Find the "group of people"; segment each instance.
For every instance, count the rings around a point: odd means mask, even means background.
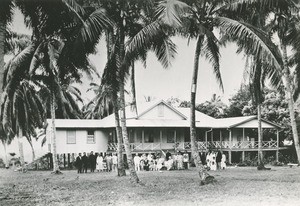
[[[161,154],[148,153],[140,154],[136,153],[134,157],[134,162],[135,170],[137,171],[146,170],[144,171],[171,170],[180,170],[189,168],[190,157],[187,151],[183,152],[178,151],[173,156],[168,150],[165,152],[161,150]],[[206,168],[210,170],[225,169],[226,167],[226,155],[218,151],[208,151],[207,153],[203,152],[200,153],[201,160],[202,164],[206,166]]]
[[[90,168],[90,172],[95,172],[95,170],[99,172],[105,171],[109,172],[117,170],[118,158],[116,154],[106,153],[103,154],[102,152],[94,154],[92,150],[88,156],[85,151],[84,153],[83,151],[83,156],[80,152],[76,159],[75,164],[78,173],[87,173],[88,168]]]
[[[138,171],[142,170],[149,171],[156,171],[165,169],[166,170],[175,170],[188,169],[189,158],[189,154],[185,151],[184,153],[180,152],[178,152],[174,155],[172,157],[172,155],[168,150],[165,152],[161,150],[161,153],[150,153],[146,154],[146,153],[139,155],[137,152],[134,157],[134,162],[135,170]]]
[[[226,169],[226,155],[218,150],[219,151],[208,151],[207,153],[203,152],[202,151],[200,155],[202,164],[207,166],[206,167],[210,170],[214,170],[214,171],[218,169]]]
[[[148,153],[140,154],[136,153],[133,158],[135,170],[138,171],[144,170],[145,171],[171,170],[180,170],[189,168],[190,157],[187,151],[183,152],[178,151],[173,155],[167,150],[165,153],[162,149],[160,153]],[[91,172],[97,171],[99,172],[106,171],[108,172],[117,170],[118,160],[117,154],[107,153],[102,153],[102,152],[94,154],[92,150],[88,156],[84,151],[82,156],[80,152],[76,159],[75,165],[79,173],[87,173],[89,167]],[[218,151],[208,151],[207,153],[203,152],[200,153],[201,162],[210,170],[225,169],[226,167],[226,155]]]

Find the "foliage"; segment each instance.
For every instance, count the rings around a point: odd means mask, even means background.
[[[228,116],[227,113],[227,105],[224,104],[221,100],[219,96],[215,96],[217,95],[215,93],[212,98],[208,101],[206,101],[203,103],[196,105],[196,110],[200,111],[201,112],[206,114],[215,118],[223,118]]]

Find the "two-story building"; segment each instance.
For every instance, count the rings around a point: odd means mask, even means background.
[[[190,108],[175,108],[162,101],[152,105],[148,104],[138,107],[138,112],[133,111],[129,106],[126,109],[128,133],[131,149],[133,153],[151,153],[162,150],[168,150],[172,152],[179,151],[190,151],[190,134],[189,130],[190,122]],[[257,154],[258,150],[258,139],[257,135],[258,121],[256,116],[247,116],[230,118],[216,119],[200,112],[196,111],[197,142],[199,151],[204,151],[208,149],[221,149],[228,157],[228,162],[239,162]],[[115,127],[115,119],[113,114],[101,120],[78,120],[56,119],[57,154],[73,153],[73,156],[80,152],[115,152],[117,147],[117,141]],[[274,123],[262,120],[263,136],[262,149],[266,152],[273,153],[277,160],[279,150],[287,149],[280,144],[279,132],[282,127]],[[49,125],[47,133],[49,151],[51,151],[51,146],[50,131],[51,125]]]

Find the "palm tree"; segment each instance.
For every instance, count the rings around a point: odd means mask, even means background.
[[[263,130],[262,132],[261,113],[261,104],[262,104],[264,100],[263,96],[264,78],[264,73],[262,63],[257,59],[253,58],[254,60],[251,66],[250,77],[250,88],[252,96],[252,100],[256,106],[257,107],[258,127],[258,167],[256,167],[260,170],[265,168],[264,165],[263,161],[262,144],[262,138]]]
[[[212,64],[214,73],[221,89],[223,90],[223,86],[221,77],[219,61],[220,55],[219,50],[220,42],[213,31],[216,29],[220,29],[221,35],[225,35],[230,38],[231,41],[237,42],[238,46],[243,49],[246,53],[253,53],[269,60],[269,64],[279,67],[279,63],[276,57],[276,53],[272,47],[270,42],[262,31],[242,21],[238,21],[231,18],[228,14],[230,10],[230,2],[217,0],[211,1],[185,1],[189,6],[181,5],[181,12],[185,8],[188,10],[181,15],[182,20],[180,33],[187,37],[196,39],[196,47],[194,61],[194,65],[191,88],[190,127],[191,145],[192,155],[196,165],[200,170],[199,174],[202,182],[206,178],[206,174],[201,163],[197,149],[196,138],[195,115],[195,106],[197,83],[199,65],[200,55],[202,55]]]
[[[137,59],[145,60],[147,51],[152,50],[165,67],[169,66],[171,58],[174,57],[175,51],[175,47],[166,34],[167,29],[158,18],[153,18],[154,14],[154,2],[150,1],[140,1],[136,2],[128,1],[114,1],[116,2],[106,1],[101,5],[106,11],[107,13],[115,23],[115,28],[113,34],[115,37],[114,47],[118,49],[108,60],[108,64],[116,68],[117,68],[115,76],[119,79],[118,88],[120,104],[120,116],[123,139],[126,154],[132,182],[139,182],[139,179],[133,167],[133,161],[130,149],[126,124],[125,99],[125,91],[124,86],[125,82],[125,78],[128,74],[129,69]],[[116,112],[118,110],[114,108]]]
[[[53,142],[53,147],[54,173],[60,173],[56,156],[55,116],[56,97],[63,97],[61,87],[61,83],[69,84],[74,81],[80,81],[80,71],[90,72],[92,68],[89,63],[87,55],[93,52],[100,36],[103,28],[111,26],[111,22],[106,17],[104,13],[100,10],[96,10],[92,8],[85,10],[73,0],[58,0],[54,2],[42,1],[31,4],[26,1],[22,1],[18,2],[18,6],[24,14],[26,18],[33,19],[28,24],[33,27],[33,50],[30,54],[32,55],[29,71],[31,77],[48,86],[50,93],[50,114],[52,121],[52,127],[51,134]],[[58,106],[63,106],[63,104]]]
[[[238,12],[243,12],[253,6],[260,8],[258,12],[268,14],[268,18],[263,22],[271,36],[278,36],[279,42],[273,40],[276,45],[277,43],[280,50],[279,53],[282,63],[279,67],[275,67],[276,71],[281,78],[283,85],[285,93],[285,97],[288,102],[293,138],[298,160],[300,163],[300,149],[298,132],[295,117],[295,101],[298,96],[299,92],[297,84],[294,80],[299,79],[299,65],[300,59],[298,58],[299,50],[299,31],[298,27],[299,23],[299,6],[297,1],[291,0],[273,0],[275,1],[267,0],[261,1],[244,1],[237,3],[233,8],[240,11]],[[292,50],[291,58],[289,58],[287,51],[287,47],[291,46]],[[296,70],[295,74],[297,78],[294,78],[294,74],[290,70],[295,66]]]
[[[31,146],[32,152],[32,162],[35,158],[35,154],[32,142],[32,138],[36,136],[35,128],[41,128],[46,117],[45,115],[44,106],[33,85],[30,81],[26,80],[22,80],[16,88],[6,88],[5,90],[10,92],[5,96],[4,101],[3,115],[1,118],[3,122],[3,126],[7,133],[12,133],[18,136],[19,146],[21,160],[22,166],[24,162],[23,149],[21,140],[24,135]],[[9,82],[8,87],[13,85]]]
[[[4,64],[5,66],[4,59],[5,50],[6,34],[6,27],[7,23],[11,20],[13,4],[11,0],[5,0],[1,2],[0,13],[0,106],[2,103],[3,99],[2,95],[3,91],[3,87],[4,69]]]

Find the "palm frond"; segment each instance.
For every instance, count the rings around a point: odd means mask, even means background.
[[[162,0],[164,1],[160,1],[157,7],[156,16],[156,18],[163,22],[165,24],[176,27],[180,27],[182,25],[181,16],[189,7],[188,5],[181,1],[177,0]]]
[[[215,75],[216,79],[219,84],[219,86],[222,90],[224,93],[224,89],[221,75],[220,68],[220,55],[218,41],[216,38],[211,38],[210,36],[206,36],[206,37],[203,43],[202,53],[205,57],[211,64],[213,68],[213,71]]]
[[[216,17],[217,22],[227,35],[230,35],[231,40],[237,42],[238,46],[243,49],[244,52],[248,55],[254,55],[259,57],[259,59],[264,59],[272,66],[277,70],[277,72],[281,73],[282,60],[279,53],[278,49],[264,33],[260,30],[256,28],[249,24],[224,17]]]

